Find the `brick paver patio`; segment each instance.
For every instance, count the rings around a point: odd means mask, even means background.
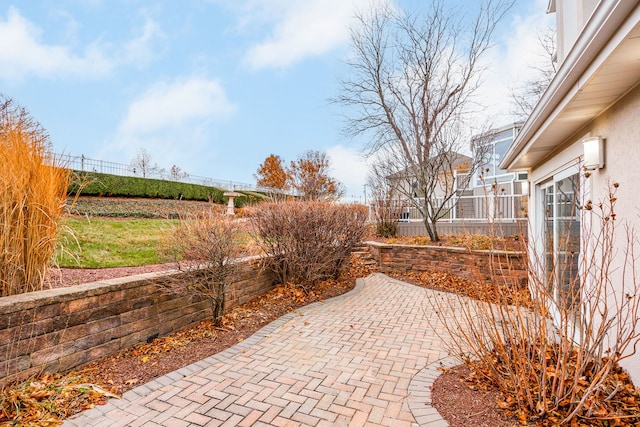
[[[66,421],[63,426],[111,427],[116,426],[274,426],[444,426],[448,425],[430,405],[430,386],[437,375],[437,365],[453,365],[439,337],[443,327],[426,302],[435,292],[394,280],[382,274],[375,274],[359,281],[356,288],[348,294],[309,306],[284,316],[230,349],[159,378],[124,394],[122,399],[111,399],[107,404],[84,412]]]

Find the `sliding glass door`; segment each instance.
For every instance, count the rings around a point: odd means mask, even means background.
[[[578,171],[568,171],[555,177],[539,187],[543,210],[544,262],[547,290],[559,307],[570,308],[576,308],[579,301],[581,288],[580,283],[579,265],[581,249],[580,196],[580,183]]]

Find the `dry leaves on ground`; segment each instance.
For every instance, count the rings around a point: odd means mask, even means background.
[[[521,288],[515,289],[503,287],[507,285],[473,281],[445,272],[407,272],[405,273],[391,274],[394,278],[426,288],[440,291],[453,293],[486,302],[499,304],[504,303],[526,306],[530,305],[530,295],[527,288]]]
[[[606,377],[602,379],[597,391],[587,398],[584,406],[568,425],[572,427],[600,426],[615,427],[640,425],[640,389],[636,389],[625,371],[616,365]],[[541,426],[549,427],[558,425],[572,412],[572,406],[569,397],[558,399],[550,395],[545,396],[527,413],[521,409],[527,406],[522,402],[518,405],[516,394],[501,394],[497,401],[498,406],[508,415],[524,422],[532,421]],[[568,361],[568,365],[560,371],[554,368],[559,365],[557,358],[557,348],[551,347],[546,351],[547,367],[543,376],[540,363],[531,363],[531,376],[543,379],[542,383],[530,390],[532,396],[541,396],[545,394],[539,386],[544,385],[544,390],[551,390],[550,383],[560,378],[568,384],[574,384],[577,400],[581,397],[587,387],[596,381],[597,370],[582,372],[580,377],[576,378],[577,353]],[[467,384],[486,390],[498,390],[497,386],[486,379],[494,376],[487,370],[499,368],[507,370],[510,363],[501,360],[497,353],[490,368],[481,362],[472,362],[473,373],[464,378]],[[503,389],[511,389],[507,378],[499,386]]]
[[[371,238],[374,240],[389,244],[417,245],[418,246],[438,246],[461,247],[471,250],[495,250],[518,251],[524,251],[526,243],[525,239],[518,235],[503,237],[491,236],[475,234],[461,234],[459,235],[450,235],[440,236],[439,242],[432,242],[428,236],[399,236],[392,238]]]
[[[536,419],[536,414],[516,410],[516,402],[513,396],[500,395],[497,388],[492,386],[487,379],[492,377],[489,373],[483,374],[483,367],[478,363],[472,363],[474,371],[469,371],[460,380],[451,377],[440,380],[440,387],[446,380],[447,388],[439,391],[448,399],[435,406],[452,426],[465,426],[472,422],[476,426],[479,414],[483,414],[482,419],[490,415],[491,423],[478,425],[513,425],[514,422],[526,425],[532,421],[541,426],[554,426],[569,415],[567,402],[562,402],[552,410],[545,409],[545,418]],[[640,425],[640,390],[635,388],[628,374],[616,366],[613,373],[601,384],[601,392],[595,394],[588,400],[584,411],[569,425],[573,427],[592,426],[603,426],[612,427]],[[420,286],[436,290],[454,293],[487,302],[517,304],[528,306],[531,301],[527,289],[506,290],[499,285],[474,282],[448,273],[436,272],[410,272],[394,275],[395,278]],[[486,393],[493,401],[493,409],[479,407],[487,401]],[[550,381],[559,376],[552,372],[546,372],[546,375],[536,374]],[[590,384],[591,378],[576,378],[579,388],[581,383]],[[554,366],[552,350],[548,355],[549,361],[546,366]],[[465,393],[467,389],[480,391],[477,395]],[[454,387],[457,381],[463,381],[464,387]],[[503,411],[502,415],[494,409],[496,405]],[[438,389],[434,384],[434,396],[438,395]],[[477,399],[483,403],[474,405],[473,399]],[[496,361],[492,366],[484,369],[496,369]],[[569,366],[566,372],[572,372],[576,370]],[[565,381],[572,382],[574,377],[567,377]],[[508,365],[504,364],[504,371],[508,371]],[[540,391],[532,390],[534,395]],[[450,401],[459,399],[457,403]],[[533,372],[537,368],[532,366]],[[548,396],[549,403],[552,397]]]
[[[102,387],[91,383],[88,377],[77,375],[44,375],[36,380],[32,380],[3,389],[0,395],[0,425],[33,426],[54,426],[60,424],[60,420],[75,413],[106,403],[107,398],[118,397],[110,387]]]
[[[451,427],[465,427],[469,426],[480,427],[513,427],[521,424],[515,419],[503,411],[497,409],[497,400],[500,396],[496,391],[486,390],[474,383],[469,381],[469,377],[472,373],[471,368],[465,365],[460,365],[451,369],[442,369],[441,375],[437,378],[432,387],[432,404]]]

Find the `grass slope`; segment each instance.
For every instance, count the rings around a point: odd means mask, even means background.
[[[137,266],[164,262],[159,257],[157,252],[158,246],[165,235],[178,220],[172,220],[126,219],[118,220],[99,218],[86,218],[70,217],[65,220],[64,225],[67,229],[62,235],[55,256],[55,261],[59,267],[84,268],[91,268]]]

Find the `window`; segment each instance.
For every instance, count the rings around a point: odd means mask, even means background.
[[[495,182],[502,183],[513,181],[515,175],[499,168],[500,163],[514,139],[514,129],[509,130],[501,132],[496,135],[489,141],[484,144],[482,150],[484,153],[482,156],[482,163],[478,169],[478,173],[476,179],[476,186],[490,185]]]

